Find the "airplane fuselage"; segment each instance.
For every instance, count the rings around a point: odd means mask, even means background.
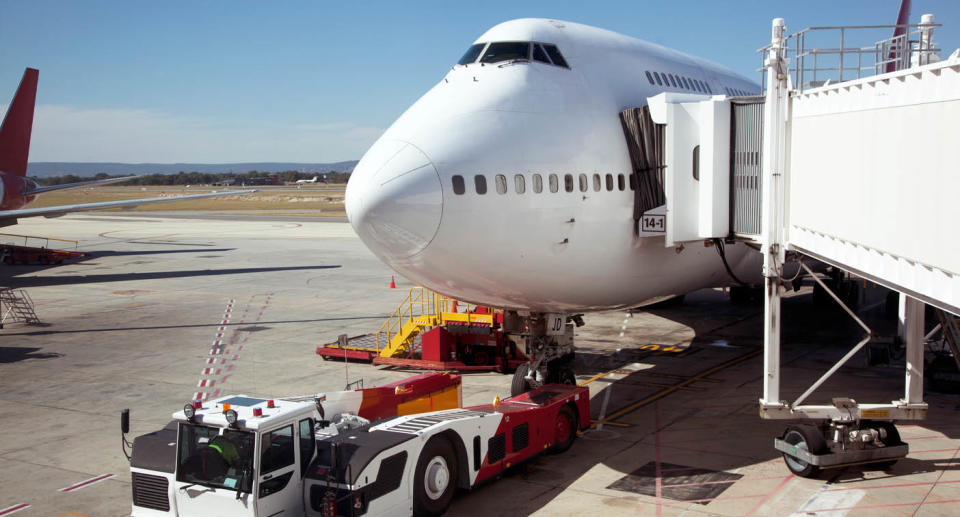
[[[352,173],[345,198],[348,217],[363,241],[380,259],[411,280],[439,292],[473,303],[520,310],[572,312],[630,306],[657,295],[674,294],[732,283],[715,250],[696,245],[679,250],[664,247],[663,232],[653,231],[634,237],[632,168],[618,114],[626,108],[646,105],[647,98],[665,91],[712,94],[757,92],[758,86],[726,69],[680,53],[611,32],[577,24],[525,18],[500,24],[478,38],[477,60],[453,67],[444,78],[401,116],[368,151]],[[530,42],[527,58],[481,63],[495,42]],[[759,256],[740,245],[728,248],[728,259],[736,272],[759,264]],[[563,57],[543,62],[533,57],[554,44]]]

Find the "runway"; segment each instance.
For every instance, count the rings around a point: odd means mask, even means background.
[[[138,212],[69,215],[58,219],[24,220],[8,232],[77,240],[86,258],[56,267],[3,266],[0,284],[28,291],[43,326],[7,325],[0,332],[0,404],[5,438],[0,446],[0,515],[121,516],[131,513],[130,474],[120,444],[119,412],[131,408],[132,436],[162,428],[176,411],[200,391],[276,397],[340,389],[361,377],[366,387],[406,377],[410,371],[320,360],[313,349],[342,335],[374,332],[413,286],[396,276],[398,289],[388,289],[392,272],[364,247],[347,223],[299,216]],[[817,480],[792,477],[772,444],[786,424],[760,420],[756,413],[761,383],[760,306],[734,306],[720,289],[689,294],[683,303],[586,315],[578,332],[577,381],[590,387],[594,425],[563,455],[542,456],[509,472],[503,478],[456,497],[448,515],[955,515],[960,507],[960,424],[957,419],[960,396],[928,392],[929,420],[900,427],[912,453],[888,471],[854,468],[829,471]],[[784,301],[784,396],[797,396],[858,339],[857,330],[841,315],[813,307],[808,286]],[[880,402],[903,397],[902,362],[868,368],[860,355],[812,396],[827,403],[832,395]],[[491,372],[464,375],[464,405],[478,404],[509,395],[510,377]],[[229,362],[214,373],[206,362],[217,343],[229,350]]]

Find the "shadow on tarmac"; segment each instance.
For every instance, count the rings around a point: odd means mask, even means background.
[[[41,348],[29,347],[0,347],[0,364],[14,363],[26,360],[37,359],[49,359],[61,357],[61,353],[37,353]]]
[[[771,444],[791,422],[760,419],[756,402],[761,394],[762,305],[741,306],[719,300],[695,300],[690,303],[651,307],[643,310],[694,328],[695,335],[686,354],[637,354],[635,348],[608,355],[578,349],[575,370],[583,376],[590,372],[607,372],[641,361],[652,368],[631,373],[615,382],[611,397],[605,401],[607,390],[597,391],[590,400],[593,420],[604,406],[608,424],[603,429],[584,432],[570,450],[560,455],[542,455],[505,472],[500,483],[485,484],[472,492],[487,492],[487,497],[458,498],[452,510],[462,510],[473,501],[502,500],[503,489],[524,502],[509,514],[526,515],[539,511],[577,484],[590,491],[600,488],[617,489],[626,500],[597,497],[614,510],[630,503],[639,512],[660,503],[670,511],[701,508],[734,484],[729,473],[770,462],[786,481],[790,473]],[[784,379],[783,397],[792,400],[853,346],[863,333],[839,308],[815,307],[809,295],[783,299],[783,366],[793,366]],[[812,396],[808,403],[829,403],[829,396],[848,396],[869,401],[903,397],[903,365],[866,368],[862,351]],[[950,460],[907,457],[881,473],[876,466],[863,465],[822,471],[817,478],[838,486],[855,487],[869,470],[871,483],[912,474],[960,470],[960,463]],[[957,397],[946,396],[939,404],[937,394],[928,394],[932,417],[920,425],[952,439],[960,434],[960,425],[951,422],[951,412],[960,407]],[[617,474],[619,481],[594,487],[585,474],[599,464]],[[747,495],[744,508],[754,512],[773,495]],[[662,491],[662,499],[638,502],[636,496],[656,496],[658,486],[669,486],[674,492]],[[872,310],[868,324],[875,328],[886,327]],[[655,473],[662,464],[678,472],[663,473],[658,484]],[[913,451],[927,448],[920,440],[910,445]],[[697,493],[698,487],[712,487],[713,493]],[[684,385],[682,379],[704,377]],[[593,382],[614,382],[601,378]]]
[[[271,267],[214,269],[127,273],[90,275],[40,276],[14,277],[7,280],[9,288],[22,288],[44,286],[53,286],[113,282],[151,280],[173,278],[261,273],[288,271],[316,270],[340,268],[340,265],[327,265],[323,266],[305,266]]]

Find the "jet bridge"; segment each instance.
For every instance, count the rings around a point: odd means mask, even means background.
[[[653,122],[665,125],[663,160],[666,191],[666,246],[717,238],[751,241],[763,252],[765,285],[764,380],[760,409],[762,418],[798,420],[804,424],[790,427],[776,443],[794,474],[811,476],[820,469],[860,463],[894,461],[908,452],[891,421],[925,418],[927,406],[923,401],[923,304],[960,315],[960,252],[955,236],[960,207],[955,198],[960,189],[956,150],[960,130],[960,50],[941,62],[933,43],[934,17],[925,14],[920,25],[898,26],[894,38],[866,47],[844,48],[856,30],[882,27],[822,27],[839,35],[840,47],[810,46],[816,27],[786,37],[783,19],[774,20],[771,44],[763,49],[766,94],[755,97],[704,97],[664,94],[648,99]],[[800,261],[802,265],[864,329],[864,338],[792,403],[780,398],[780,299],[785,261],[811,257],[906,295],[906,367],[903,399],[868,404],[837,396],[831,405],[803,404],[820,385],[872,339],[874,333]]]

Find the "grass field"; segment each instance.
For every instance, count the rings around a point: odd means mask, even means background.
[[[258,193],[142,205],[132,211],[243,211],[274,212],[285,215],[310,216],[344,216],[344,183],[318,186],[305,186],[299,189],[294,186],[257,186]],[[63,190],[40,195],[26,209],[62,205],[173,196],[206,193],[213,191],[238,190],[243,187],[173,186],[103,186],[103,187]]]

